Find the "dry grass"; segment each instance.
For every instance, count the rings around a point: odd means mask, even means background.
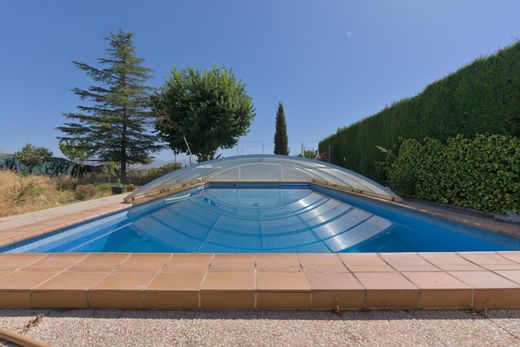
[[[24,213],[62,205],[79,201],[76,197],[74,190],[64,190],[62,184],[62,190],[58,189],[60,183],[58,179],[54,177],[42,176],[22,176],[8,170],[0,170],[0,217]],[[98,192],[94,197],[99,197],[109,195],[105,192]]]

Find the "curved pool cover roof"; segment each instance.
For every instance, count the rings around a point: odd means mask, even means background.
[[[261,182],[276,183],[312,183],[393,201],[401,201],[401,198],[386,188],[366,177],[354,172],[325,162],[290,156],[274,155],[243,155],[213,160],[195,164],[167,174],[145,185],[127,197],[124,201],[129,202],[175,192],[183,189],[202,184],[215,182],[236,183],[257,183]]]

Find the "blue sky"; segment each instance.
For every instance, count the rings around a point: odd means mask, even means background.
[[[14,152],[27,142],[48,147],[58,155],[55,127],[63,122],[63,113],[74,110],[79,100],[69,91],[74,87],[87,87],[90,81],[83,73],[72,66],[72,59],[94,64],[106,48],[105,36],[119,28],[133,32],[138,55],[146,59],[146,65],[155,71],[151,86],[161,86],[172,66],[208,68],[215,64],[222,64],[233,69],[238,77],[244,81],[256,107],[257,115],[248,136],[241,138],[241,148],[226,151],[225,155],[260,152],[272,153],[275,112],[279,100],[285,105],[291,153],[298,154],[302,141],[306,147],[316,147],[318,141],[342,127],[372,114],[394,101],[417,94],[427,85],[480,56],[490,54],[520,38],[520,0],[456,0],[305,1],[299,0],[223,1],[38,1],[2,0],[0,8],[0,150]],[[163,160],[172,160],[172,152],[164,151],[157,156]]]

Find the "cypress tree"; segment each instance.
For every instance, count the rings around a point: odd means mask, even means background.
[[[274,137],[274,154],[287,155],[289,154],[288,141],[286,122],[283,105],[280,101],[276,115],[276,129]]]
[[[110,34],[106,39],[110,45],[106,52],[106,57],[98,59],[99,67],[95,67],[81,62],[73,61],[74,65],[85,72],[96,84],[85,89],[75,88],[71,91],[81,99],[89,101],[89,105],[78,105],[79,112],[63,114],[67,120],[64,125],[56,128],[65,134],[57,138],[61,141],[78,140],[82,143],[88,143],[91,148],[101,160],[119,162],[121,178],[125,178],[128,164],[137,163],[145,163],[149,161],[152,153],[159,150],[161,146],[156,143],[156,138],[151,132],[150,125],[153,119],[150,109],[150,88],[144,83],[151,78],[151,70],[141,65],[145,59],[136,57],[132,33],[120,31]]]

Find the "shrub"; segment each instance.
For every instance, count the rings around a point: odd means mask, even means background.
[[[43,194],[43,188],[35,179],[31,178],[19,177],[19,186],[18,193],[16,199],[16,203],[20,203],[24,202],[28,199],[35,198]]]
[[[17,175],[13,172],[9,170],[0,170],[0,217],[5,216],[15,209],[17,202],[19,194],[19,186],[20,182]]]
[[[30,144],[26,144],[21,151],[15,153],[15,157],[24,165],[28,168],[29,175],[33,175],[33,169],[38,166],[40,166],[52,159],[52,152],[46,148],[42,147],[36,147]]]
[[[64,174],[61,174],[56,176],[56,188],[61,191],[72,190],[74,190],[75,186],[77,183],[77,181],[73,176]]]
[[[62,205],[74,202],[79,200],[76,196],[76,191],[72,190],[59,190],[59,178],[40,175],[25,176],[10,170],[0,170],[0,217],[29,212]],[[93,197],[91,187],[81,188],[88,192],[78,197],[82,199]],[[100,192],[96,195],[109,196],[110,192]]]
[[[84,200],[89,199],[95,196],[98,192],[97,188],[93,185],[91,184],[84,184],[82,185],[77,185],[75,191],[74,190],[76,199],[80,200]]]
[[[520,136],[520,41],[490,57],[479,59],[448,76],[426,87],[424,91],[415,97],[402,100],[386,108],[374,115],[342,129],[320,142],[319,149],[320,153],[327,153],[330,144],[332,154],[330,159],[332,163],[346,167],[380,181],[384,181],[384,174],[376,164],[384,159],[384,155],[375,147],[379,145],[389,149],[399,144],[399,137],[421,139],[429,137],[444,141],[459,134],[469,137],[479,133],[488,133]]]
[[[121,181],[122,180],[118,179],[117,180],[112,186],[114,187],[123,188],[124,186]]]
[[[52,207],[72,202],[74,198],[72,191],[60,191],[56,189],[57,185],[55,178],[46,176],[24,176],[9,170],[0,170],[0,217]]]
[[[175,171],[181,168],[181,163],[175,163],[171,162],[163,165],[157,168],[150,168],[146,170],[140,170],[143,171],[143,176],[154,177],[155,177],[167,174],[167,173]]]
[[[520,138],[512,136],[500,135],[478,135],[470,139],[460,135],[449,139],[444,143],[434,139],[426,138],[421,141],[413,139],[407,139],[402,142],[397,158],[390,167],[388,174],[390,187],[398,194],[412,196],[424,199],[492,212],[502,213],[509,210],[520,212]]]
[[[110,192],[111,192],[112,184],[113,183],[106,182],[104,183],[96,183],[95,186],[99,191]]]

